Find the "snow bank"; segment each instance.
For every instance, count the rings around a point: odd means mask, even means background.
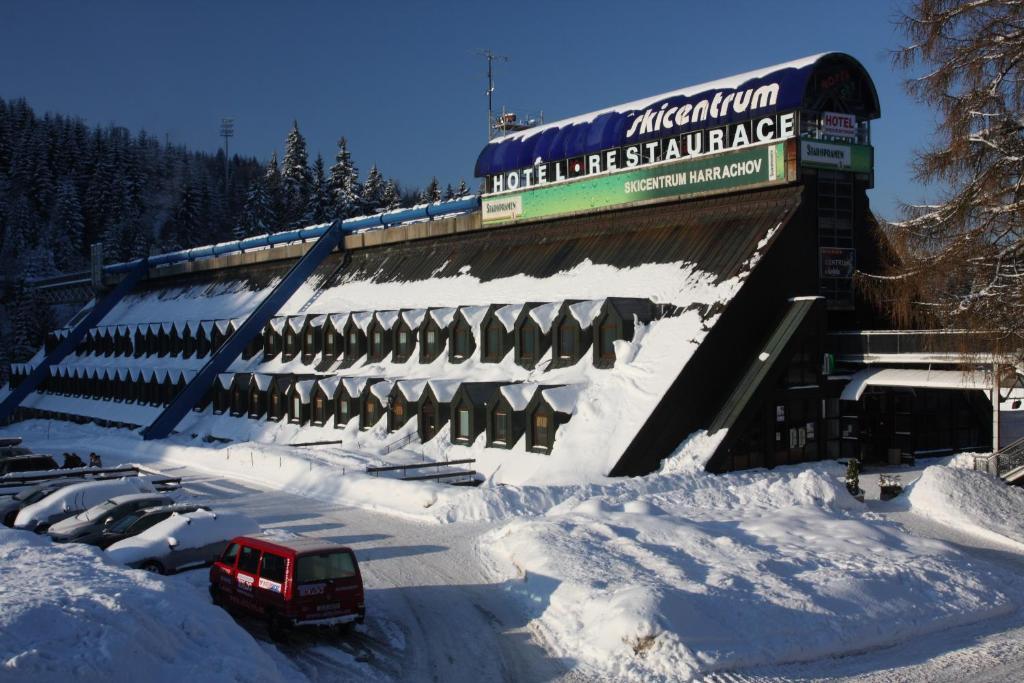
[[[908,487],[905,497],[912,511],[942,523],[1005,542],[1009,540],[1015,544],[1024,544],[1024,490],[1006,485],[1003,481],[987,474],[957,467],[932,466],[925,469],[920,478]]]
[[[243,681],[247,682],[285,680],[270,657],[226,612],[211,605],[204,594],[138,570],[130,570],[105,563],[96,548],[74,544],[53,545],[46,538],[0,528],[0,663],[0,681],[33,681],[37,683],[72,681],[146,681],[175,683],[191,680]]]
[[[1016,607],[984,568],[973,564],[942,543],[911,537],[853,514],[860,506],[843,490],[837,465],[821,465],[733,475],[658,475],[619,489],[561,504],[540,518],[516,520],[480,539],[481,553],[492,571],[521,602],[559,655],[577,660],[587,674],[614,680],[674,680],[737,667],[816,659],[876,647],[1010,611]]]

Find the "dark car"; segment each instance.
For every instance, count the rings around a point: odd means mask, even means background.
[[[34,454],[27,454],[13,456],[0,460],[0,476],[18,472],[28,472],[43,471],[57,469],[58,465],[50,455]]]
[[[31,455],[32,451],[27,448],[19,446],[9,446],[5,447],[0,447],[0,461],[11,457],[25,455]]]
[[[129,514],[101,529],[99,533],[75,540],[97,546],[104,549],[117,542],[136,535],[163,521],[175,513],[182,513],[193,512],[197,510],[210,510],[206,506],[194,504],[176,504],[139,510]]]
[[[356,556],[350,548],[319,539],[301,537],[282,539],[243,535],[232,540],[210,570],[210,594],[215,603],[264,617],[274,638],[284,636],[288,629],[299,626],[332,627],[344,632],[365,619],[364,589]]]
[[[105,527],[118,521],[124,517],[140,510],[173,504],[174,500],[167,496],[151,493],[136,493],[113,497],[94,506],[79,514],[54,523],[48,530],[51,539],[57,542],[89,542],[85,539],[97,538]]]

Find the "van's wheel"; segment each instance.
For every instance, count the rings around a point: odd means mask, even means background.
[[[165,573],[164,567],[160,563],[156,561],[147,561],[140,567],[145,571],[161,575]]]
[[[356,622],[348,622],[347,623],[339,624],[335,627],[338,636],[344,638],[349,637],[355,633]]]
[[[288,624],[282,619],[272,613],[268,615],[268,622],[267,627],[269,635],[273,641],[281,643],[287,642],[289,634]]]
[[[209,587],[209,593],[213,604],[217,606],[222,606],[222,601],[219,589],[215,585],[211,584]]]

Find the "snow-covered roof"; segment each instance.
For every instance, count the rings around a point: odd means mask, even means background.
[[[204,320],[200,322],[200,328],[205,334],[208,339],[213,337],[212,336],[215,323],[211,320]]]
[[[415,330],[421,325],[426,315],[426,309],[406,309],[401,312],[401,316],[407,326],[411,329]]]
[[[578,399],[584,389],[584,385],[580,384],[549,388],[541,390],[541,394],[545,401],[557,412],[570,415],[574,413]]]
[[[848,384],[844,387],[840,399],[846,401],[857,401],[868,386],[913,387],[943,389],[972,389],[991,391],[993,385],[991,375],[981,372],[974,373],[956,370],[905,369],[893,368],[867,368],[854,374]]]
[[[253,381],[259,391],[267,391],[273,381],[274,377],[273,375],[257,373],[253,373]]]
[[[296,393],[299,397],[302,403],[309,403],[313,388],[316,384],[317,380],[313,379],[308,379],[295,382],[294,386]]]
[[[171,335],[174,331],[174,323],[169,321],[161,323],[161,331],[167,335]]]
[[[284,328],[287,321],[286,317],[282,316],[277,316],[271,318],[268,322],[269,327],[277,334],[283,334]]]
[[[318,380],[319,385],[328,399],[333,399],[341,382],[341,376],[330,376]]]
[[[229,319],[220,319],[215,321],[216,329],[222,334],[226,335],[230,334],[233,325],[233,321]]]
[[[399,392],[400,391],[407,401],[412,402],[418,401],[428,381],[420,379],[421,380],[399,380],[396,385]]]
[[[510,304],[497,309],[494,314],[499,321],[509,333],[513,332],[515,324],[523,308],[524,304]]]
[[[553,302],[534,307],[529,311],[529,315],[538,325],[543,333],[548,333],[555,318],[558,314],[561,307],[561,302]]]
[[[474,331],[478,330],[481,323],[486,315],[489,308],[488,306],[460,306],[458,312]]]
[[[399,312],[394,310],[375,311],[375,317],[379,324],[385,329],[392,329],[398,320]]]
[[[349,315],[348,311],[343,313],[337,313],[329,314],[328,317],[333,328],[338,332],[342,331],[347,322]]]
[[[165,368],[155,368],[154,372],[157,383],[162,383],[169,375],[169,370]]]
[[[429,311],[430,316],[439,327],[446,328],[452,321],[456,312],[457,308],[434,308]]]
[[[577,302],[569,305],[569,312],[582,327],[589,327],[599,314],[604,304],[605,299],[596,299]]]
[[[347,394],[351,397],[357,396],[361,394],[366,383],[369,378],[364,376],[362,377],[342,377],[341,380]]]
[[[520,383],[510,384],[501,387],[500,391],[509,403],[511,407],[514,411],[520,411],[524,410],[532,398],[539,384],[531,382],[524,382]]]
[[[461,384],[462,380],[452,380],[430,379],[428,384],[435,397],[439,403],[449,403]]]
[[[235,374],[230,372],[228,373],[222,373],[218,374],[217,379],[220,385],[224,389],[230,388],[234,380]]]
[[[312,316],[309,320],[309,324],[313,327],[322,327],[326,321],[328,316],[324,314]]]
[[[354,324],[365,333],[367,330],[369,325],[373,318],[373,311],[360,311],[351,313],[351,318]]]
[[[289,328],[294,334],[299,334],[304,326],[307,316],[305,315],[288,316],[287,323]]]
[[[395,382],[392,380],[383,380],[372,385],[369,390],[371,394],[383,403],[387,402],[389,394]]]

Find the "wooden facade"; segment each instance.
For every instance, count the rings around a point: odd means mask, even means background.
[[[493,400],[488,403],[486,413],[486,447],[510,449],[522,438],[525,430],[525,418],[522,409],[518,410],[499,389],[494,395]]]
[[[449,336],[448,332],[449,324],[441,325],[433,314],[436,309],[429,309],[420,328],[419,339],[419,363],[428,364],[433,362],[445,352],[446,344]]]
[[[550,330],[546,332],[542,330],[539,324],[531,317],[530,312],[543,304],[534,302],[524,304],[514,326],[514,357],[516,364],[529,369],[533,369],[550,348],[551,340]]]
[[[372,390],[373,386],[383,381],[383,378],[368,378],[362,390],[360,397],[359,426],[360,430],[368,430],[378,423],[385,415],[386,411],[386,407],[379,397]]]
[[[552,451],[558,427],[567,422],[570,416],[555,409],[544,396],[544,389],[556,388],[554,387],[538,387],[524,411],[525,425],[526,451],[550,455]]]
[[[592,327],[589,323],[585,325],[580,322],[574,314],[571,307],[579,301],[568,300],[563,302],[552,324],[551,332],[552,358],[549,368],[571,367],[580,361],[591,348],[592,340]]]
[[[480,325],[479,337],[480,343],[480,361],[486,363],[500,363],[514,347],[514,333],[507,328],[498,315],[499,311],[507,306],[502,304],[494,304],[489,307]]]

